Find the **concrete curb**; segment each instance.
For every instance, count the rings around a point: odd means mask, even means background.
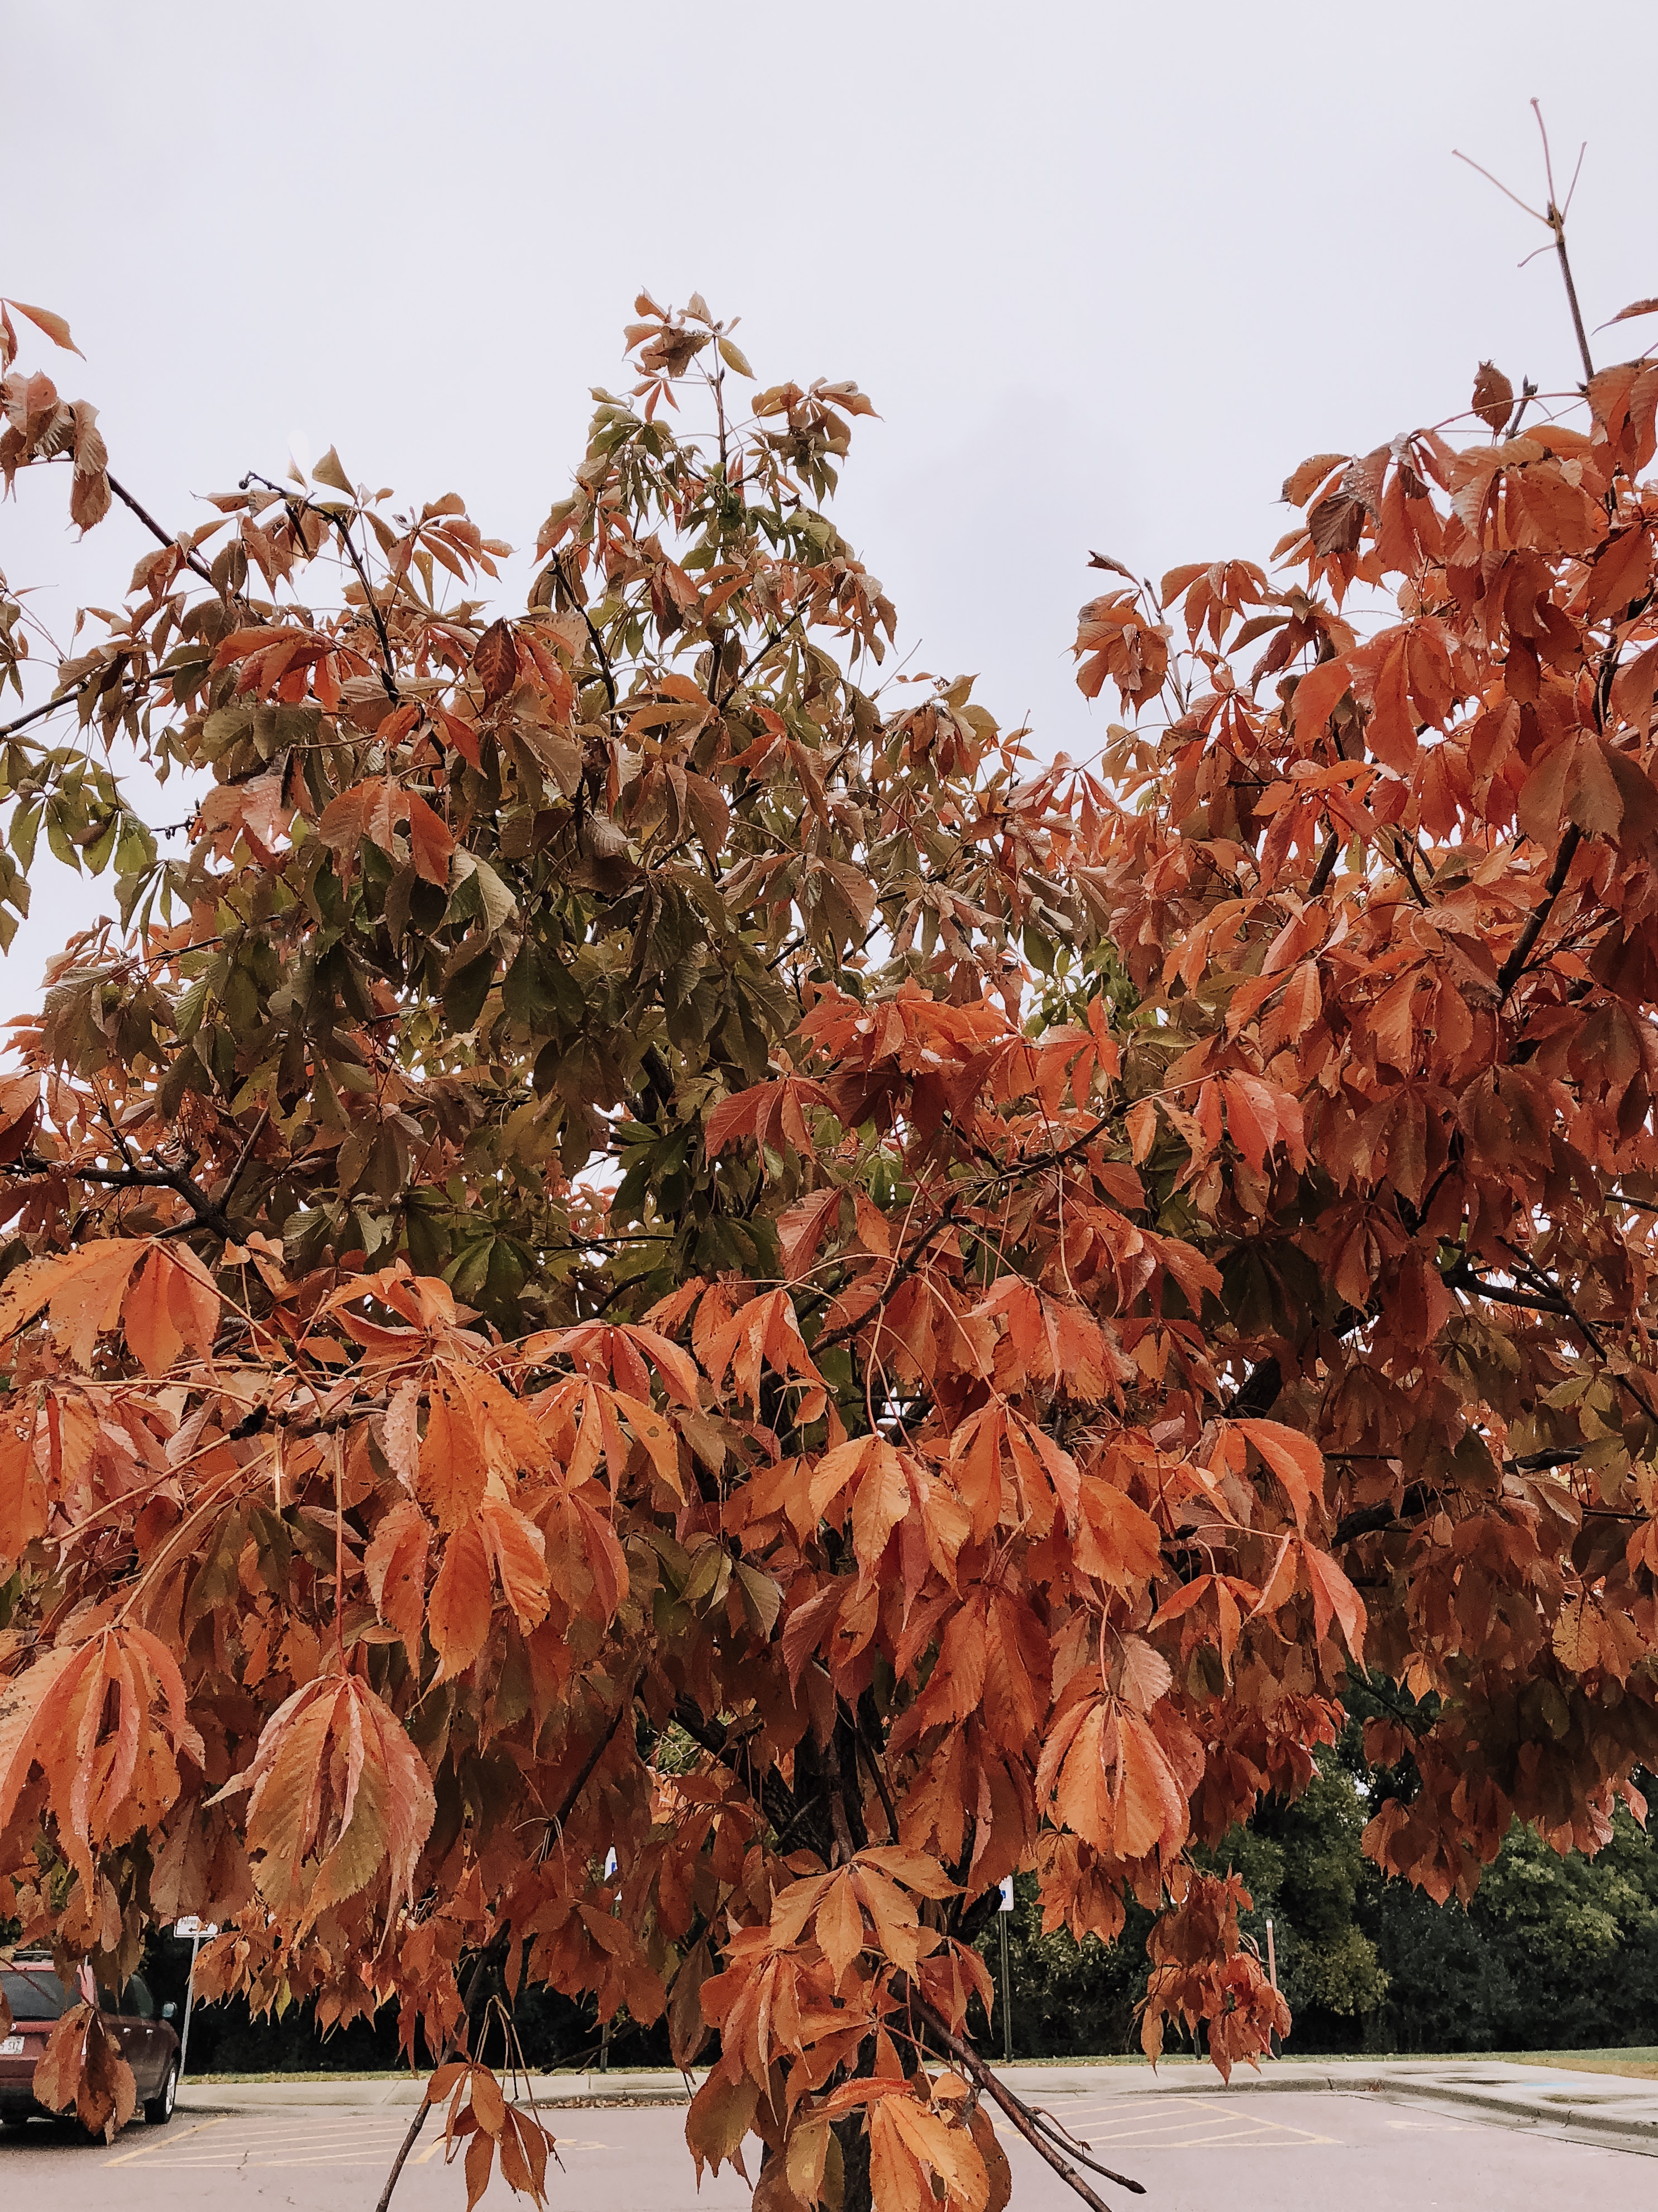
[[[1658,2156],[1658,2094],[1649,2094],[1644,2100],[1581,2091],[1506,2097],[1459,2087],[1379,2081],[1370,2085],[1373,2090],[1393,2098],[1471,2109],[1521,2127],[1546,2127],[1583,2130],[1625,2140],[1631,2148],[1645,2148]]]
[[[364,2078],[349,2076],[239,2082],[188,2081],[179,2085],[177,2109],[207,2114],[248,2114],[295,2109],[407,2110],[410,2115],[422,2102],[428,2075],[412,2077]],[[572,2073],[531,2078],[535,2101],[556,2109],[687,2104],[690,2095],[681,2075],[664,2069],[637,2072]]]

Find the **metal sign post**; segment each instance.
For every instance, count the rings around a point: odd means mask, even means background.
[[[1012,2057],[1012,2029],[1011,2003],[1011,1978],[1008,1918],[1014,1908],[1013,1880],[1009,1876],[1002,1880],[998,1915],[1003,2004],[1003,2036],[1005,2063],[1011,2063]]]
[[[608,2074],[609,2053],[611,2034],[612,2022],[607,2020],[601,2022],[598,2058],[599,2070],[602,2075]],[[619,1871],[619,1863],[616,1851],[612,1845],[607,1851],[603,1876],[608,1881]],[[619,1899],[612,1909],[613,1915],[619,1910]]]
[[[180,2034],[179,2076],[183,2077],[185,2069],[193,1998],[193,1985],[196,1960],[201,1942],[216,1936],[220,1930],[216,1923],[203,1923],[193,1915],[177,1921],[173,1930],[176,1936],[189,1936],[191,1947],[185,2006]]]

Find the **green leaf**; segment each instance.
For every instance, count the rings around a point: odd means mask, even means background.
[[[86,864],[94,875],[100,874],[114,850],[119,831],[121,817],[116,813],[109,817],[97,836],[85,849]]]
[[[136,875],[154,866],[158,857],[155,838],[146,825],[133,814],[123,812],[119,818],[119,831],[116,851],[116,869],[120,875]]]
[[[9,841],[14,852],[26,872],[32,866],[43,810],[42,802],[35,801],[15,807],[9,827]]]
[[[452,859],[457,887],[471,884],[480,913],[490,936],[495,936],[518,915],[517,900],[493,868],[470,849],[458,848]]]
[[[468,1033],[477,1025],[495,973],[495,955],[486,950],[463,967],[444,984],[442,996],[444,1019],[456,1032]]]
[[[55,857],[80,874],[82,867],[81,854],[70,839],[64,819],[68,808],[63,798],[56,797],[47,803],[45,818],[49,847]]]

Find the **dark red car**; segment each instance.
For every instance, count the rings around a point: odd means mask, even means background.
[[[179,2071],[180,2040],[171,2023],[172,2005],[161,2018],[145,1981],[135,1975],[118,1997],[94,1984],[88,1966],[81,1966],[75,1991],[65,1990],[48,1955],[21,1954],[0,1966],[0,1980],[14,2025],[0,2039],[0,2124],[10,2129],[46,2113],[33,2096],[33,2074],[55,2021],[76,2001],[95,2001],[133,2073],[140,2106],[148,2123],[164,2125],[173,2115]]]

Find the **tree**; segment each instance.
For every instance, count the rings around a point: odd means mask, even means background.
[[[1244,1884],[1195,1862],[1268,1792],[1296,1796],[1339,1729],[1350,1657],[1410,1692],[1366,1744],[1420,1779],[1366,1828],[1370,1855],[1438,1897],[1469,1894],[1516,1814],[1558,1849],[1594,1846],[1655,1744],[1654,1078],[1653,459],[1658,368],[1585,368],[1581,428],[1540,421],[1485,368],[1467,447],[1429,430],[1295,471],[1283,587],[1245,561],[1177,568],[1156,592],[1121,568],[1082,615],[1079,681],[1133,714],[1095,768],[1042,767],[956,683],[898,702],[874,688],[892,610],[822,512],[865,398],[849,383],[771,386],[737,410],[748,363],[698,297],[680,314],[640,298],[633,392],[600,398],[586,459],[542,530],[528,606],[507,617],[472,595],[500,556],[453,496],[398,511],[328,457],[307,483],[246,483],[138,563],[131,599],[5,733],[15,905],[39,828],[61,860],[114,870],[123,916],[65,950],[3,1101],[15,1262],[0,1294],[14,1363],[0,1461],[9,1681],[0,1712],[0,1911],[117,1970],[155,1921],[211,1912],[209,1986],[343,2020],[392,2000],[468,2165],[540,2194],[546,2141],[489,2068],[525,1981],[669,2021],[677,2057],[718,2050],[687,2123],[699,2169],[762,2138],[761,2203],[999,2206],[1009,2183],[984,2107],[992,2100],[1092,2204],[1090,2160],[991,2077],[964,2038],[999,1877],[1034,1872],[1048,1925],[1112,1940],[1133,1899],[1154,1913],[1143,2043],[1200,2024],[1223,2071],[1289,2024],[1240,1925]],[[89,409],[20,368],[7,321],[4,469],[64,468],[84,527],[121,501]],[[118,734],[207,784],[185,860],[161,858],[91,747]],[[49,2078],[98,2120],[131,2104],[86,2015],[66,2014]]]

